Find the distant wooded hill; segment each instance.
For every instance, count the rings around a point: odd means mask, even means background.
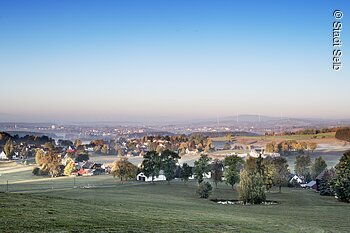
[[[29,144],[44,144],[47,142],[54,142],[54,139],[51,138],[47,136],[43,135],[42,136],[26,135],[22,137],[18,136],[17,134],[13,136],[10,134],[6,132],[0,132],[0,145],[5,145],[6,143],[9,139],[16,142],[17,143],[21,143],[21,142]]]

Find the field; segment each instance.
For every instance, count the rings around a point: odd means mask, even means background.
[[[273,142],[273,141],[278,143],[285,140],[290,140],[314,142],[317,143],[317,149],[313,153],[309,153],[313,162],[315,158],[320,156],[324,159],[329,167],[334,167],[338,163],[340,158],[344,153],[346,151],[350,149],[350,144],[346,142],[335,139],[335,132],[330,133],[322,133],[315,135],[297,135],[275,136],[241,136],[235,138],[235,144],[244,145],[249,145],[259,147],[265,147],[267,143]],[[221,151],[217,151],[210,153],[210,157],[224,158],[226,154],[232,153],[232,150],[225,150]],[[297,155],[290,155],[285,157],[287,159],[289,166],[291,172],[294,172],[294,162]],[[227,140],[227,137],[216,137],[211,140],[216,141],[222,142]],[[243,153],[240,151],[234,151],[238,153]]]
[[[279,201],[278,205],[261,205],[257,206],[227,205],[218,204],[212,201],[198,198],[196,194],[197,185],[193,180],[186,184],[177,179],[169,184],[161,182],[154,184],[132,181],[123,183],[109,175],[104,175],[88,177],[67,177],[49,178],[31,175],[32,165],[25,166],[14,163],[0,163],[0,232],[349,232],[350,226],[350,204],[341,203],[332,197],[323,197],[311,190],[283,188],[281,194],[273,190],[267,194],[268,200]],[[319,145],[311,157],[323,156],[329,166],[334,166],[345,150],[349,149],[349,145],[345,145],[340,141],[328,138],[312,140],[320,140]],[[220,184],[218,189],[214,189],[211,199],[238,199],[238,194],[225,185]],[[92,155],[91,160],[107,163],[115,160],[116,156],[106,156]],[[192,163],[199,155],[185,155],[180,162]],[[292,172],[295,156],[287,156]],[[129,159],[136,164],[141,162],[142,158],[136,157]],[[222,156],[228,151],[221,151]]]
[[[307,140],[324,139],[322,140],[329,139],[334,139],[335,137],[335,133],[333,132],[329,132],[331,133],[310,134],[300,135],[292,135],[274,136],[250,136],[242,137],[240,138],[253,139],[264,140],[268,139],[277,140],[296,140],[298,141],[303,140]]]
[[[323,197],[313,191],[288,188],[282,189],[282,195],[274,191],[267,193],[268,200],[280,201],[278,205],[243,206],[239,205],[222,205],[196,196],[196,183],[191,180],[188,184],[175,180],[171,184],[163,183],[153,184],[133,181],[122,183],[108,175],[89,177],[65,178],[51,178],[32,180],[33,176],[29,176],[27,182],[23,181],[25,175],[23,171],[18,177],[23,176],[20,182],[10,184],[9,193],[0,193],[0,232],[111,232],[348,232],[350,225],[350,204],[341,203],[330,197]],[[238,199],[238,194],[222,183],[217,190],[215,189],[211,198],[226,199]],[[2,176],[1,191],[4,191],[6,185]]]

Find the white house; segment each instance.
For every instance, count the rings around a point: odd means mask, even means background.
[[[304,183],[302,179],[297,175],[294,175],[289,181],[289,183],[293,183],[291,182],[295,181],[300,184]]]
[[[0,159],[5,160],[3,159],[7,159],[7,157],[4,151],[3,150],[0,154]]]
[[[141,172],[141,173],[138,174],[136,178],[137,178],[138,181],[143,181],[150,182],[152,181],[152,177],[150,175],[148,178],[145,174]],[[163,171],[160,171],[159,176],[154,177],[154,181],[165,181],[166,179],[166,178],[163,173]]]
[[[209,171],[208,173],[204,173],[203,177],[207,179],[211,179],[211,172]],[[193,179],[195,179],[194,170],[193,168],[193,173],[191,177],[188,178],[192,180]]]
[[[316,189],[317,185],[316,187],[316,181],[313,180],[311,181],[305,185],[305,188],[314,189]]]
[[[19,153],[17,152],[16,151],[12,157],[12,159],[17,160],[19,159]]]
[[[269,153],[265,152],[265,150],[261,148],[257,148],[252,150],[251,150],[249,154],[251,156],[257,158],[261,155],[262,158],[271,157],[280,157],[280,154],[278,153]]]

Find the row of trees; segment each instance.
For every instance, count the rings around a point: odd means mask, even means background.
[[[308,182],[312,180],[315,180],[317,176],[327,168],[327,165],[325,161],[322,157],[316,157],[314,163],[312,163],[310,155],[297,155],[295,161],[295,165],[294,170],[297,175],[301,176],[306,180],[304,181]]]
[[[251,203],[256,204],[265,201],[265,190],[269,190],[274,185],[279,187],[280,193],[282,185],[287,184],[289,173],[287,161],[286,159],[280,157],[274,158],[256,158],[250,157],[244,162],[241,158],[234,155],[226,157],[223,161],[216,159],[213,162],[207,155],[203,154],[195,163],[194,174],[199,185],[198,192],[200,196],[205,198],[208,197],[212,188],[208,182],[204,182],[204,175],[210,172],[212,179],[216,187],[219,182],[222,182],[222,178],[225,177],[226,184],[231,186],[234,190],[235,184],[239,183],[238,191],[239,191],[241,200],[245,203]]]
[[[42,136],[27,135],[23,137],[16,135],[13,136],[8,133],[4,132],[0,132],[0,145],[3,145],[9,140],[13,141],[17,143],[30,144],[41,145],[47,142],[54,142],[54,139],[50,138],[49,137],[44,135]]]
[[[152,177],[152,181],[153,183],[155,177],[160,175],[159,174],[160,170],[163,170],[167,181],[170,182],[173,178],[174,180],[175,174],[176,164],[178,163],[178,159],[180,159],[180,156],[176,153],[167,149],[160,154],[155,151],[150,151],[145,154],[144,157],[141,167],[142,170],[146,176],[148,176]]]
[[[336,132],[339,128],[323,128],[319,129],[313,128],[306,128],[308,129],[304,129],[296,131],[287,131],[280,133],[270,132],[272,133],[266,132],[265,135],[268,136],[273,136],[278,135],[282,136],[289,135],[314,135],[322,133]]]
[[[305,150],[313,152],[317,147],[317,143],[313,142],[299,142],[295,140],[287,140],[279,143],[275,142],[274,141],[267,144],[266,145],[266,152],[271,153],[279,153],[282,155],[287,155],[293,152],[297,152],[303,154]]]

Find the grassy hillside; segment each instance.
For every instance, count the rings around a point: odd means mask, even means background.
[[[0,232],[26,232],[30,231],[51,232],[63,231],[74,232],[84,231],[93,232],[348,232],[349,222],[350,205],[338,202],[333,198],[320,196],[312,191],[295,189],[284,189],[282,195],[274,192],[268,194],[268,199],[282,202],[281,204],[268,206],[221,205],[208,200],[200,199],[195,195],[196,183],[185,184],[178,182],[174,182],[169,185],[165,183],[150,184],[146,183],[131,182],[123,184],[119,183],[114,187],[106,188],[72,189],[55,190],[29,194],[9,193],[0,193]],[[219,198],[236,199],[238,195],[225,185],[221,185],[218,189],[214,191],[213,198]]]

